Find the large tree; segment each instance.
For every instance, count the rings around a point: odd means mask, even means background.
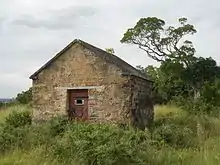
[[[138,45],[140,49],[144,50],[148,56],[155,60],[159,62],[163,62],[169,59],[173,61],[177,61],[187,66],[192,62],[194,58],[195,50],[191,41],[185,39],[186,36],[196,33],[196,30],[193,25],[187,23],[187,18],[179,18],[179,27],[169,26],[167,27],[164,20],[153,17],[148,17],[146,18],[141,18],[133,28],[129,28],[124,34],[123,38],[121,40],[122,43],[126,43]]]
[[[187,23],[187,18],[179,18],[179,25],[175,26],[167,26],[164,20],[153,17],[149,17],[147,18],[141,18],[133,28],[128,29],[121,40],[122,43],[138,45],[140,49],[144,50],[150,58],[160,62],[160,66],[158,67],[149,66],[145,68],[141,66],[137,66],[138,69],[148,74],[150,78],[154,81],[153,88],[154,103],[166,103],[172,100],[179,100],[184,106],[191,105],[186,109],[194,110],[198,108],[197,105],[202,106],[198,109],[204,110],[208,112],[212,107],[219,106],[220,92],[219,88],[220,86],[220,69],[215,60],[211,58],[195,57],[195,49],[191,41],[187,40],[187,36],[196,33],[194,26]]]
[[[195,62],[186,67],[181,63],[173,62],[170,60],[163,61],[159,67],[149,66],[145,68],[138,66],[137,68],[148,74],[148,75],[154,82],[154,93],[155,97],[160,97],[160,100],[167,101],[172,100],[173,97],[180,96],[186,98],[193,97],[195,99],[201,96],[206,100],[212,100],[209,98],[216,100],[217,96],[216,92],[219,93],[218,86],[220,83],[215,83],[220,81],[220,68],[217,64],[215,60],[210,57],[208,58],[198,57]]]

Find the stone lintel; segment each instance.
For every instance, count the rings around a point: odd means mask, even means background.
[[[98,89],[103,87],[101,86],[76,86],[74,87],[56,87],[56,89],[64,89],[68,90],[79,89]]]

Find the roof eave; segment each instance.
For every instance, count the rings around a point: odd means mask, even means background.
[[[78,43],[89,49],[91,48],[89,47],[93,47],[99,50],[100,51],[102,51],[109,54],[109,55],[113,55],[101,49],[97,48],[96,47],[85,42],[80,40],[81,39],[76,39],[74,40],[70,43],[62,50],[58,53],[51,59],[47,62],[34,73],[29,77],[29,78],[33,80],[37,78],[38,74],[48,66],[59,57],[73,45],[73,44]],[[137,77],[149,82],[154,82],[150,80],[149,81],[148,77],[145,76],[140,73],[140,76],[135,74],[129,73],[124,72],[122,75],[132,76]],[[134,70],[138,70],[126,62],[124,61],[122,62],[126,63],[129,66]]]
[[[140,76],[136,76],[138,75],[131,74],[127,72],[123,72],[122,75],[123,76],[131,76],[139,78],[148,82],[154,83],[154,81],[150,80],[147,78]]]
[[[41,67],[28,78],[33,80],[42,70],[43,70],[55,60],[67,50],[74,44],[80,41],[79,39],[76,39],[74,40],[70,43],[63,49],[59,52],[52,58]]]

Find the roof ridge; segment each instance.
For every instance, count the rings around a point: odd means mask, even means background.
[[[47,62],[39,69],[28,78],[32,79],[55,60],[71,47],[73,45],[76,43],[78,43],[85,47],[86,48],[92,51],[97,55],[98,55],[108,61],[115,64],[118,67],[122,69],[125,73],[129,73],[130,75],[134,75],[134,76],[142,78],[146,80],[150,81],[147,75],[142,73],[142,72],[137,69],[125,61],[123,60],[119,57],[114,54],[107,52],[104,50],[88,43],[80,39],[75,39],[71,42],[64,48],[59,52],[52,58]]]
[[[144,78],[145,79],[150,81],[147,75],[143,73],[128,63],[116,55],[108,52],[100,48],[90,44],[84,41],[80,40],[77,40],[82,44],[88,48],[88,46],[93,48],[94,49],[95,49],[102,52],[103,53],[104,53],[110,56],[110,57],[114,57],[115,59],[116,60],[120,60],[120,62],[126,65],[131,69],[137,72],[139,75],[135,75],[135,76]],[[117,62],[117,61],[113,61],[116,62]],[[118,66],[121,67],[123,66]]]

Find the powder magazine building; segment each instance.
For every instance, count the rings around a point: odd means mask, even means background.
[[[53,117],[60,116],[67,116],[72,119],[76,119],[107,123],[114,123],[125,124],[129,123],[138,127],[143,128],[147,127],[153,121],[153,104],[151,98],[151,89],[152,83],[147,76],[118,57],[94,46],[81,40],[76,39],[68,45],[32,75],[29,77],[32,79],[33,105],[33,114],[34,120],[47,120]]]

